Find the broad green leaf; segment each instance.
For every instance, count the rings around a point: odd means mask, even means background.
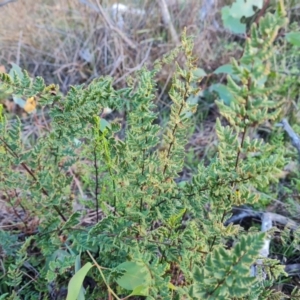
[[[20,81],[24,76],[22,70],[17,64],[13,63],[11,63],[12,67],[9,72],[9,74],[12,78],[14,74],[15,71],[16,75],[20,78]]]
[[[149,292],[149,287],[141,285],[133,289],[133,290],[130,295],[131,296],[148,296]]]
[[[67,300],[77,300],[79,295],[82,284],[85,277],[88,272],[93,266],[90,262],[88,262],[77,272],[74,275],[71,279],[68,285],[68,289]]]
[[[216,74],[224,73],[232,75],[234,74],[233,69],[231,64],[227,64],[223,65],[217,68],[213,73]]]
[[[6,297],[7,296],[10,294],[6,293],[4,295],[3,293],[0,297],[0,300],[4,300]]]
[[[190,104],[194,104],[194,105],[198,103],[199,99],[198,95],[194,96],[195,95],[191,95],[187,100],[187,103]]]
[[[111,124],[107,121],[105,119],[101,118],[100,121],[100,131],[103,132],[104,132],[104,131],[106,128],[111,129]]]
[[[17,104],[22,108],[24,108],[24,107],[26,103],[27,102],[18,96],[17,95],[13,95],[13,101]]]
[[[196,68],[198,69],[194,70],[193,74],[197,79],[200,78],[201,78],[207,75],[205,71],[201,68]]]
[[[246,26],[240,22],[240,18],[236,18],[231,15],[230,13],[230,9],[228,6],[224,6],[226,7],[223,7],[221,12],[222,14],[222,18],[224,26],[224,27],[228,29],[232,32],[238,34],[244,34],[246,31]]]
[[[80,254],[76,256],[75,263],[75,272],[78,272],[80,270],[81,266],[81,254]],[[82,284],[80,291],[79,290],[78,300],[85,300],[85,298],[84,293],[85,295],[85,290]]]
[[[151,278],[149,270],[147,269],[145,265],[139,262],[133,262],[135,261],[129,262],[129,261],[121,264],[116,268],[120,270],[125,270],[125,273],[121,277],[116,280],[119,285],[125,289],[129,290],[133,290],[138,287],[141,286],[149,286],[151,281]]]
[[[180,188],[183,188],[187,185],[188,181],[181,181],[178,183],[178,187]]]
[[[285,35],[287,36],[285,36],[287,41],[292,44],[296,46],[300,46],[300,32],[290,32]]]
[[[177,287],[175,286],[170,282],[168,284],[169,289],[173,290],[177,290]]]
[[[81,266],[81,255],[80,254],[76,256],[75,261],[75,272],[78,272],[80,270]]]
[[[231,7],[227,6],[223,7],[222,10],[222,18],[224,26],[225,27],[231,31],[238,34],[242,34],[246,32],[246,25],[240,22],[241,18],[245,17],[249,17],[253,16],[255,12],[254,7],[261,9],[263,5],[263,0],[236,0],[232,5]]]
[[[217,92],[221,100],[223,100],[225,104],[229,105],[234,100],[233,96],[225,85],[221,84],[215,84],[210,87],[210,91],[214,91]]]
[[[232,5],[230,11],[231,16],[239,19],[243,17],[249,17],[253,16],[255,12],[253,8],[254,7],[256,7],[260,9],[263,7],[263,0],[236,0]]]
[[[232,66],[232,64],[227,64],[223,65],[217,68],[213,73],[216,74],[229,74],[235,81],[240,82],[240,77],[236,75]]]

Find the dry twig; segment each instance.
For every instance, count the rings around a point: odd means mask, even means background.
[[[299,137],[294,131],[288,122],[287,119],[283,119],[281,122],[281,126],[282,126],[289,136],[291,140],[292,145],[296,148],[300,157],[300,139]]]
[[[88,1],[86,0],[78,0],[82,3],[88,6],[100,14],[106,23],[109,28],[117,33],[125,43],[127,43],[129,47],[130,47],[133,49],[137,49],[137,46],[117,27],[113,25],[113,23],[110,19],[108,15],[104,10],[102,6],[99,1],[100,0],[97,0],[97,6],[96,6]]]
[[[239,223],[244,219],[248,217],[255,219],[261,220],[262,221],[264,217],[264,215],[268,214],[268,217],[272,223],[279,224],[283,226],[286,226],[293,230],[297,229],[299,225],[294,221],[289,218],[275,213],[268,212],[258,212],[253,210],[249,208],[244,208],[241,207],[233,209],[239,212],[235,214],[229,219],[225,222],[225,226],[229,225],[231,223],[235,223],[235,224]]]
[[[18,1],[16,0],[7,0],[5,1],[0,3],[0,7],[4,6],[4,5],[14,2]]]
[[[180,43],[177,33],[175,29],[171,20],[171,17],[166,3],[165,0],[158,0],[157,2],[160,7],[162,15],[163,21],[165,25],[168,29],[171,35],[172,40],[176,45]]]

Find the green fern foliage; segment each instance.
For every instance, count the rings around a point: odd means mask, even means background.
[[[21,76],[0,74],[0,90],[34,100],[47,111],[50,122],[49,128],[33,141],[24,141],[23,124],[18,118],[11,123],[1,109],[0,126],[0,190],[10,208],[28,214],[21,221],[22,227],[8,232],[0,230],[0,240],[10,241],[0,248],[1,261],[0,294],[9,294],[8,299],[53,299],[62,295],[79,267],[91,262],[92,256],[95,268],[91,268],[83,285],[86,299],[124,299],[133,296],[149,299],[249,299],[268,299],[269,295],[275,295],[271,289],[262,289],[262,284],[271,286],[283,272],[277,260],[265,259],[269,282],[250,276],[250,267],[258,260],[266,235],[262,233],[247,233],[234,224],[224,225],[231,215],[232,208],[237,205],[253,203],[259,201],[259,191],[278,179],[273,176],[282,168],[284,161],[283,150],[255,137],[255,128],[268,120],[273,121],[280,117],[282,104],[273,85],[269,61],[275,51],[274,43],[279,29],[286,24],[284,7],[280,2],[275,13],[266,15],[258,25],[253,25],[241,59],[231,61],[235,77],[227,77],[227,85],[235,100],[228,106],[220,99],[217,103],[222,119],[217,119],[216,130],[218,138],[217,153],[208,166],[199,161],[198,172],[187,182],[178,184],[186,156],[185,148],[196,108],[187,99],[199,92],[195,71],[197,62],[193,54],[193,41],[183,33],[181,46],[157,62],[151,71],[145,67],[135,73],[135,78],[128,78],[128,87],[118,90],[113,89],[113,79],[108,77],[96,79],[87,86],[72,86],[67,95],[62,95],[56,85],[46,86],[41,78],[32,79],[25,71]],[[157,92],[156,75],[166,65],[174,62],[176,69],[169,94],[171,103],[169,119],[165,127],[157,125],[158,109],[155,101]],[[118,120],[106,120],[103,111],[107,106],[116,111],[126,109],[126,126]],[[89,210],[95,214],[92,221],[84,214]],[[138,286],[134,284],[135,273],[139,274]]]
[[[240,241],[230,250],[226,250],[223,248],[215,248],[214,251],[207,256],[204,268],[201,269],[197,266],[194,275],[195,280],[194,289],[194,296],[200,299],[224,299],[241,298],[249,294],[249,290],[255,283],[257,279],[250,276],[250,267],[255,261],[263,245],[265,236],[262,232],[258,234],[250,235],[246,237],[242,237]]]

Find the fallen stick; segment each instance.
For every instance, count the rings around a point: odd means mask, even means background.
[[[16,0],[8,0],[0,3],[0,7],[1,7],[7,4],[18,1]]]
[[[157,0],[158,4],[160,7],[163,21],[165,25],[168,29],[171,35],[172,40],[177,46],[180,42],[178,36],[171,20],[171,16],[170,15],[167,4],[166,4],[165,0]]]
[[[235,223],[235,224],[239,223],[245,218],[250,217],[255,219],[262,220],[264,214],[268,214],[268,216],[272,222],[273,223],[280,224],[280,225],[289,227],[289,228],[294,230],[298,228],[300,226],[296,222],[287,217],[275,213],[267,212],[258,212],[253,210],[249,208],[240,208],[238,207],[233,209],[235,212],[239,211],[239,213],[234,214],[232,217],[225,222],[225,226],[229,225],[231,223]]]
[[[278,125],[283,127],[283,128],[287,133],[289,136],[291,140],[292,145],[297,149],[299,156],[300,159],[300,139],[299,137],[294,131],[288,122],[287,119],[283,119]]]

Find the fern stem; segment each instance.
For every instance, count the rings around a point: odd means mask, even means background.
[[[216,234],[213,238],[213,240],[210,246],[209,247],[210,252],[211,252],[215,243],[217,235],[216,237]],[[224,219],[226,215],[228,212],[224,210],[223,213],[221,220],[222,225],[224,223]]]
[[[143,151],[142,160],[142,165],[141,172],[142,176],[144,175],[145,161],[145,149],[141,150]],[[143,203],[143,199],[141,196],[140,201],[140,212],[142,212]],[[145,137],[145,140],[147,146],[147,137]],[[144,119],[142,117],[142,123],[144,123]],[[141,187],[140,187],[141,189],[143,188]]]
[[[168,153],[167,154],[167,158],[169,158],[172,148],[172,147],[174,144],[174,137],[173,140],[169,145]],[[178,125],[176,124],[175,124],[173,129],[172,132],[173,138],[174,136],[174,135],[177,129]],[[182,104],[179,110],[178,115],[179,117],[181,113],[184,106],[183,104]],[[168,166],[166,163],[163,170],[163,174],[165,174],[166,171]],[[185,91],[185,94],[183,98],[186,99],[187,91]],[[183,101],[185,101],[184,99]]]
[[[114,194],[114,215],[116,215],[117,211],[117,203],[116,188],[116,184],[114,179],[112,179]]]
[[[238,151],[235,164],[235,170],[237,170],[238,165],[241,152],[241,150],[240,150],[243,146],[246,135],[247,127],[245,127],[242,135],[242,139],[241,143],[240,148]]]
[[[35,183],[38,183],[38,179],[35,176],[33,171],[23,162],[22,161],[21,165],[32,178],[34,179]],[[10,147],[6,142],[7,141],[3,140],[0,136],[0,139],[3,143],[6,149],[10,154],[16,158],[20,158],[18,156]],[[57,205],[53,205],[53,207],[55,210],[59,215],[62,219],[62,220],[66,222],[67,220]],[[49,197],[49,195],[47,191],[43,188],[41,190],[44,195],[48,197]]]
[[[99,182],[99,178],[97,160],[97,156],[96,147],[95,145],[93,153],[94,155],[94,160],[95,176],[96,176],[95,183],[95,198],[96,212],[96,216],[97,224],[99,221],[99,209],[98,196]]]
[[[55,166],[57,164],[58,156],[59,146],[57,146],[56,153],[54,153],[55,161]],[[58,140],[60,140],[62,133],[61,129],[59,132]]]
[[[243,131],[241,143],[240,148],[238,151],[236,160],[235,165],[235,170],[237,170],[238,165],[241,152],[242,147],[243,149],[244,142],[246,135],[247,130],[247,126],[245,126]],[[248,78],[247,85],[248,91],[250,91],[251,85],[251,78]],[[247,110],[248,107],[249,99],[249,93],[246,97],[246,102],[245,106]],[[243,117],[244,125],[246,125],[245,122],[247,115]]]

